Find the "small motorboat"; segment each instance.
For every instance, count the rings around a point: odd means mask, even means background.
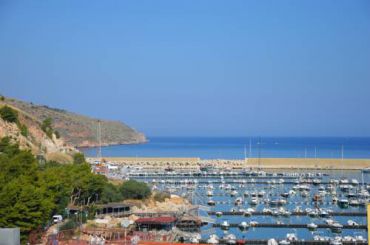
[[[358,226],[360,225],[356,222],[352,220],[348,220],[347,223],[349,226]]]
[[[308,229],[311,230],[316,230],[318,226],[314,223],[309,223],[307,226]]]
[[[339,224],[341,223],[334,222],[334,223],[330,225],[330,230],[331,228],[332,232],[340,233],[342,231],[343,225]]]
[[[249,224],[246,222],[244,221],[239,224],[239,229],[241,230],[245,230],[249,228]]]
[[[207,241],[208,244],[217,244],[219,243],[219,239],[217,235],[213,234],[211,234],[209,239]]]
[[[230,226],[229,222],[227,221],[223,221],[221,224],[221,229],[224,230],[228,230]]]
[[[211,200],[210,200],[206,203],[210,206],[215,206],[216,205],[215,201]]]
[[[337,203],[340,208],[348,208],[349,204],[349,201],[346,199],[339,199]]]

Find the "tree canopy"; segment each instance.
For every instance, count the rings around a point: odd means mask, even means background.
[[[12,143],[10,139],[6,137],[0,140],[0,227],[20,227],[23,241],[27,240],[27,235],[31,232],[41,227],[45,226],[54,214],[63,214],[67,205],[82,205],[87,207],[95,203],[104,203],[122,201],[123,199],[132,198],[142,199],[150,196],[150,190],[146,184],[132,180],[125,182],[121,185],[117,186],[110,183],[106,177],[92,173],[90,165],[86,163],[83,154],[79,155],[74,160],[76,164],[60,164],[56,162],[50,162],[40,165],[30,151],[20,150],[18,144]]]

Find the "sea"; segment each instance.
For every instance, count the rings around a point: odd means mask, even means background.
[[[148,142],[143,144],[121,145],[106,146],[102,148],[102,156],[113,157],[198,157],[202,159],[242,159],[246,157],[260,158],[335,158],[370,159],[370,137],[149,137]],[[89,157],[97,156],[98,148],[81,148],[85,155]]]

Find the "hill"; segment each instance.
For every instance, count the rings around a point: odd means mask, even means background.
[[[9,98],[5,98],[2,102],[12,106],[25,113],[26,114],[30,115],[40,122],[48,118],[52,119],[53,128],[58,132],[66,144],[77,147],[90,147],[97,146],[99,143],[97,139],[97,133],[98,123],[100,120],[101,126],[101,141],[102,145],[129,144],[134,144],[147,142],[144,134],[140,133],[121,122],[96,119],[70,112],[61,109],[53,108],[43,105],[35,105],[35,104]]]

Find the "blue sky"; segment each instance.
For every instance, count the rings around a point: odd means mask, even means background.
[[[370,2],[366,0],[337,0],[267,1],[261,0],[203,1],[20,1],[0,0],[0,93],[12,97],[65,109],[95,117],[123,121],[150,136],[370,136]]]

